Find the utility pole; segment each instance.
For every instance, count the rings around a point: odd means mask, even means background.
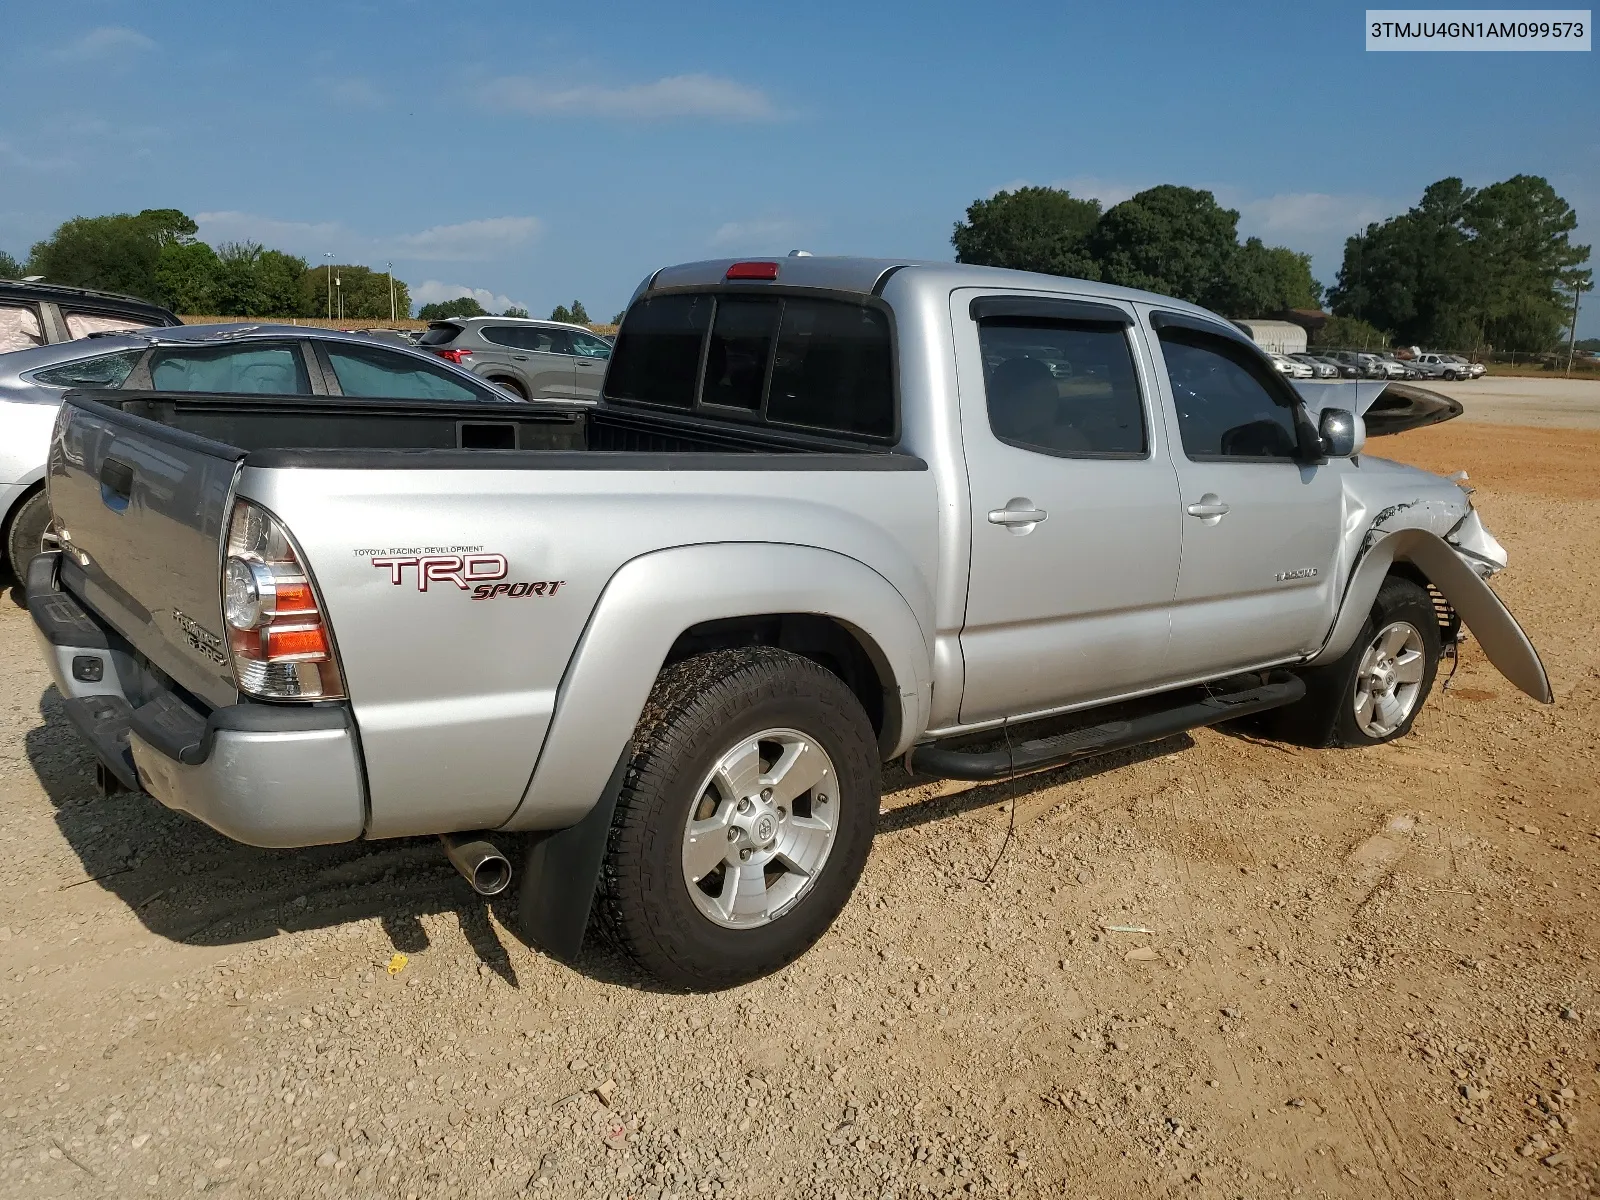
[[[327,274],[327,308],[326,315],[328,319],[332,319],[333,311],[332,288],[332,265],[331,260],[333,256],[331,252],[324,252],[322,256],[329,260],[326,266]]]
[[[335,287],[338,298],[338,317],[341,323],[343,319],[342,300],[342,275],[335,277]]]
[[[388,279],[391,302],[391,324],[396,324],[396,297],[392,273],[392,262],[386,262],[386,270],[388,275]]]
[[[1575,349],[1576,331],[1581,295],[1584,287],[1581,279],[1574,282],[1574,306],[1569,341],[1569,351],[1565,375],[1570,378]]]

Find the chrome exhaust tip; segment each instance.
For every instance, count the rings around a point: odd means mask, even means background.
[[[480,895],[492,896],[503,892],[509,884],[512,872],[511,863],[483,834],[440,834],[448,860]]]

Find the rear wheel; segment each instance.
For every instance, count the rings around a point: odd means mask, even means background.
[[[1366,621],[1352,646],[1333,663],[1304,672],[1308,695],[1293,706],[1266,715],[1265,728],[1273,736],[1316,747],[1377,745],[1408,734],[1430,691],[1436,675],[1441,649],[1439,620],[1428,592],[1410,579],[1391,575],[1383,584]]]
[[[41,552],[51,515],[46,494],[42,488],[29,495],[14,511],[6,531],[5,549],[7,562],[18,582],[24,580],[28,564],[32,558]]]
[[[613,821],[595,912],[602,932],[642,969],[669,986],[690,989],[725,988],[765,975],[793,961],[823,934],[844,906],[862,872],[875,828],[879,797],[879,774],[874,733],[858,700],[838,678],[811,661],[774,648],[714,651],[663,670],[635,734],[634,749]]]

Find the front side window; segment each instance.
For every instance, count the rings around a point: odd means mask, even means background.
[[[363,346],[330,342],[323,345],[343,395],[348,397],[432,400],[475,402],[488,398],[447,370],[411,356]]]
[[[601,337],[571,331],[568,335],[574,353],[581,357],[600,359],[608,359],[611,353],[612,346]]]
[[[157,391],[208,392],[231,394],[311,395],[309,379],[299,345],[291,344],[242,344],[221,346],[161,347],[154,352],[151,362],[152,387]]]
[[[1057,456],[1143,457],[1147,450],[1145,419],[1130,347],[1123,327],[1116,325],[1006,318],[981,321],[979,329],[990,428],[998,440],[1025,449]]]
[[[619,334],[606,379],[607,398],[688,409],[694,404],[703,342],[710,325],[714,301],[710,295],[668,295],[642,300],[629,309]]]
[[[68,311],[64,314],[69,333],[72,339],[84,338],[93,333],[136,331],[152,327],[152,322],[140,318]]]
[[[1266,375],[1269,370],[1250,349],[1224,338],[1179,327],[1161,328],[1160,340],[1175,401],[1184,451],[1190,459],[1294,459],[1299,448],[1293,410]]]
[[[83,359],[35,372],[32,377],[35,382],[53,387],[68,388],[120,388],[144,352],[140,349],[130,349]]]
[[[0,353],[40,346],[45,344],[41,323],[37,311],[30,305],[0,304]]]

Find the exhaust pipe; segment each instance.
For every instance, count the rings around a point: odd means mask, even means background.
[[[512,871],[509,861],[502,852],[480,834],[440,834],[447,858],[480,895],[491,896],[504,891],[510,882]]]

